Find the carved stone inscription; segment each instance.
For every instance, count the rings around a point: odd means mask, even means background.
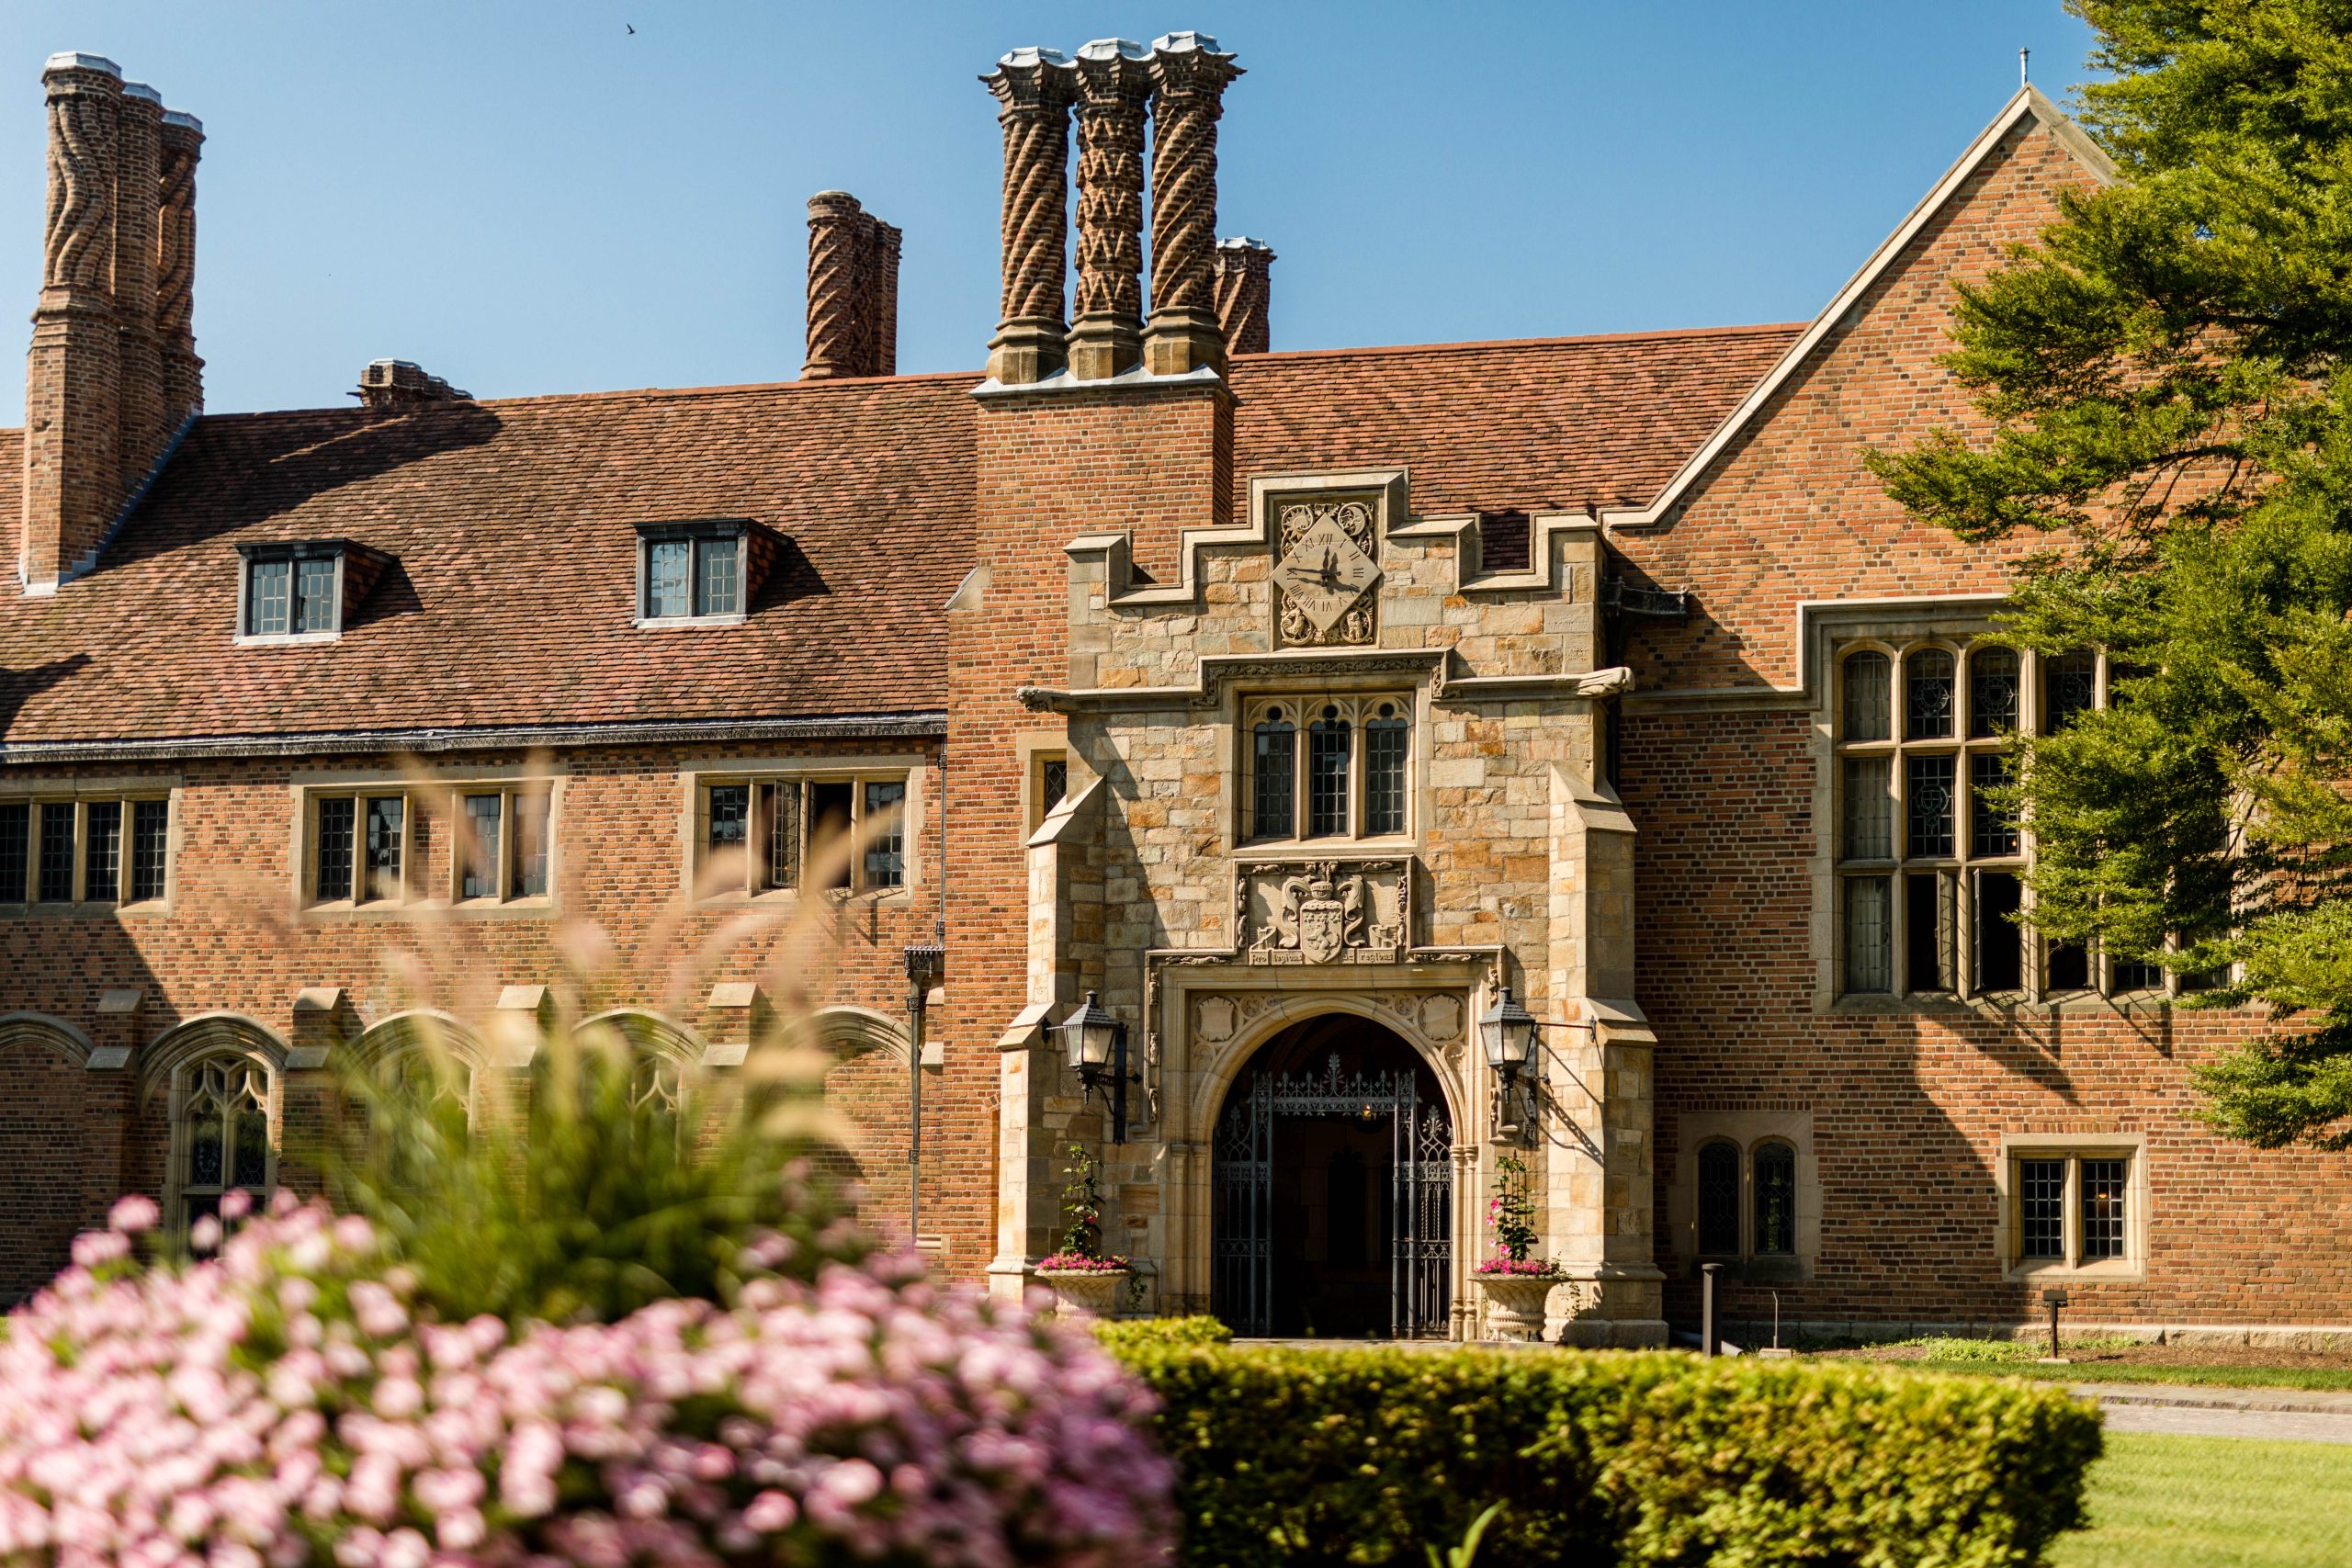
[[[1352,862],[1317,861],[1243,866],[1236,872],[1237,930],[1241,932],[1248,962],[1254,964],[1351,964],[1398,962],[1408,943],[1410,880],[1408,862],[1386,860]]]
[[[1351,500],[1291,502],[1278,508],[1276,535],[1278,558],[1272,575],[1277,587],[1277,613],[1282,640],[1291,646],[1353,646],[1372,643],[1375,633],[1374,586],[1380,578],[1373,507],[1366,502]]]

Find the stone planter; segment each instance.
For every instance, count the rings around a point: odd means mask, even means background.
[[[1486,1299],[1486,1337],[1495,1342],[1543,1343],[1547,1297],[1563,1280],[1557,1275],[1472,1274],[1472,1278]]]
[[[1133,1270],[1123,1269],[1111,1270],[1037,1270],[1035,1279],[1054,1292],[1054,1310],[1058,1315],[1107,1317],[1114,1315]]]

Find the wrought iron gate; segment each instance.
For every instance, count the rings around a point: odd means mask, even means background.
[[[1241,1335],[1267,1335],[1272,1327],[1272,1232],[1273,1151],[1278,1118],[1387,1116],[1392,1138],[1390,1245],[1392,1335],[1405,1338],[1446,1334],[1450,1325],[1453,1170],[1451,1122],[1442,1104],[1422,1100],[1414,1071],[1344,1073],[1335,1052],[1323,1074],[1258,1075],[1245,1094],[1230,1095],[1216,1127],[1214,1144],[1213,1301],[1216,1314]]]

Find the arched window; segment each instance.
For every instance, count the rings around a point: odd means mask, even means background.
[[[1366,776],[1364,832],[1368,837],[1405,832],[1407,761],[1411,724],[1396,703],[1382,702],[1364,723],[1364,740]]]
[[[1349,778],[1352,734],[1351,723],[1337,705],[1326,705],[1310,727],[1307,837],[1342,835],[1349,831]]]
[[[1787,1144],[1769,1141],[1757,1146],[1753,1155],[1753,1243],[1756,1256],[1793,1256],[1796,1251],[1796,1173],[1794,1150]]]
[[[184,1225],[201,1216],[218,1213],[222,1197],[231,1190],[245,1190],[257,1204],[266,1200],[274,1188],[277,1161],[274,1085],[269,1066],[254,1057],[224,1053],[201,1058],[185,1067],[175,1128],[177,1159],[178,1222]]]
[[[1255,728],[1254,738],[1251,836],[1258,838],[1290,838],[1295,831],[1293,804],[1295,797],[1295,729],[1286,710],[1279,706],[1268,709]]]
[[[1890,661],[1884,653],[1866,649],[1849,656],[1843,662],[1843,721],[1841,738],[1849,741],[1884,740],[1890,738]]]
[[[1702,1145],[1698,1152],[1698,1250],[1702,1255],[1736,1257],[1740,1251],[1739,1219],[1740,1179],[1740,1154],[1736,1145],[1715,1140]]]

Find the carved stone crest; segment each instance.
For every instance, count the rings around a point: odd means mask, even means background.
[[[1272,574],[1276,586],[1277,615],[1283,642],[1295,646],[1348,646],[1372,643],[1375,629],[1372,589],[1380,577],[1373,506],[1362,500],[1300,502],[1280,507],[1277,522],[1279,557]]]
[[[1410,877],[1408,863],[1400,861],[1315,861],[1245,866],[1237,874],[1237,930],[1240,931],[1248,962],[1255,964],[1394,963],[1401,958],[1408,937]]]

